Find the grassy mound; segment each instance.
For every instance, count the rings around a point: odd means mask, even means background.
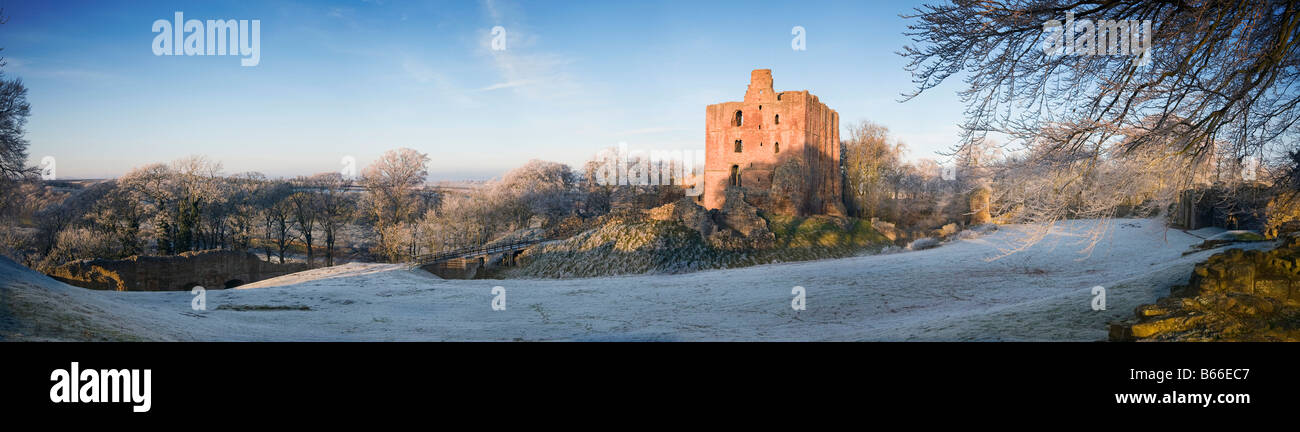
[[[770,230],[777,236],[777,246],[784,248],[859,248],[888,243],[890,242],[884,235],[872,228],[869,221],[857,219],[840,219],[824,216],[814,216],[806,218],[798,218],[790,216],[765,216]]]
[[[777,240],[771,248],[742,250],[723,250],[712,247],[697,232],[676,221],[659,221],[639,219],[613,219],[598,228],[581,233],[565,240],[537,246],[526,251],[519,257],[519,267],[504,271],[500,276],[508,278],[553,278],[594,277],[633,274],[673,274],[709,269],[732,268],[771,263],[845,257],[880,249],[891,244],[887,238],[872,228],[868,221],[817,216],[802,218],[783,216],[763,216]]]

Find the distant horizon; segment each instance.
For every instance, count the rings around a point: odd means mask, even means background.
[[[458,177],[454,174],[430,172],[426,179],[425,184],[435,184],[441,182],[488,182],[499,179],[510,170],[508,169],[502,172],[491,174],[462,174]],[[243,173],[256,172],[274,180],[284,180],[326,173],[336,173],[339,171],[322,171],[307,173],[300,173],[280,175],[259,171],[233,171],[223,167],[219,174],[223,177]],[[96,176],[59,176],[49,181],[75,181],[98,180],[114,180],[122,177],[126,172],[120,174]],[[172,161],[144,162],[140,166],[157,163],[168,164]],[[34,162],[34,166],[38,164]]]
[[[496,176],[483,178],[456,178],[436,177],[432,172],[426,179],[424,184],[429,185],[436,185],[442,183],[486,183],[498,180],[505,174],[504,172]],[[115,176],[93,177],[59,177],[54,179],[41,181],[52,182],[101,181],[116,180],[122,177],[122,175]],[[279,176],[261,173],[271,180],[290,180],[296,178],[309,176],[317,174],[323,174],[328,172],[295,175]],[[227,172],[224,170],[220,172],[220,176],[229,176],[235,174],[239,174],[244,172]]]

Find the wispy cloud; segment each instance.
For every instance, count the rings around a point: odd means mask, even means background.
[[[401,65],[404,72],[412,79],[420,83],[429,83],[440,77],[428,64],[409,56],[402,60]]]
[[[40,77],[81,81],[99,81],[111,78],[111,74],[98,70],[73,66],[66,66],[50,65],[35,61],[10,57],[4,58],[8,72],[15,75],[29,77]]]
[[[362,27],[357,15],[355,9],[347,7],[330,7],[326,13],[328,17],[338,20],[352,30],[356,30]]]
[[[491,20],[498,23],[501,21],[502,15],[497,2],[493,0],[483,0],[482,3],[485,11],[488,15]]]
[[[501,81],[481,88],[481,91],[512,89],[515,93],[525,97],[552,100],[583,95],[582,87],[569,71],[569,66],[575,61],[563,55],[539,50],[538,37],[525,26],[523,16],[512,4],[489,0],[482,0],[483,9],[491,27],[501,25],[506,31],[506,50],[493,50],[492,44],[493,36],[490,27],[481,31],[478,49],[490,56],[493,67],[500,76]]]
[[[469,106],[479,104],[476,100],[468,95],[465,90],[437,71],[427,63],[414,56],[408,55],[402,58],[401,67],[406,76],[417,83],[431,86],[443,96],[449,98],[459,104]]]
[[[521,80],[519,81],[511,81],[499,83],[480,88],[478,91],[488,91],[511,88],[540,83],[542,80]]]

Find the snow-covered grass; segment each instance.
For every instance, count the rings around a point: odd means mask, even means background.
[[[1202,238],[1166,228],[1157,220],[1108,220],[1106,234],[1090,254],[1080,254],[1098,221],[1064,221],[1040,243],[1019,253],[991,262],[1029,229],[1010,225],[981,237],[961,239],[928,250],[675,274],[556,280],[446,280],[400,265],[354,263],[293,274],[229,290],[208,290],[206,311],[192,311],[190,292],[102,292],[67,286],[0,259],[0,337],[7,339],[357,340],[1047,340],[1092,341],[1106,339],[1106,322],[1131,316],[1133,308],[1167,294],[1169,285],[1185,283],[1193,265],[1219,250],[1181,255]],[[1107,311],[1091,310],[1091,286],[1107,288]],[[506,287],[506,311],[492,311],[492,286]],[[796,311],[791,308],[793,286],[805,287],[807,310]],[[1233,247],[1267,248],[1272,242],[1257,242]]]

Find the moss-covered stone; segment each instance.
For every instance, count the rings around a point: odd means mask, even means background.
[[[1233,249],[1215,255],[1195,267],[1187,285],[1174,287],[1171,297],[1160,299],[1156,304],[1139,306],[1135,311],[1135,319],[1110,325],[1111,341],[1150,340],[1206,341],[1300,341],[1300,270],[1300,239],[1288,237],[1281,240],[1275,249],[1268,251],[1248,251]]]

